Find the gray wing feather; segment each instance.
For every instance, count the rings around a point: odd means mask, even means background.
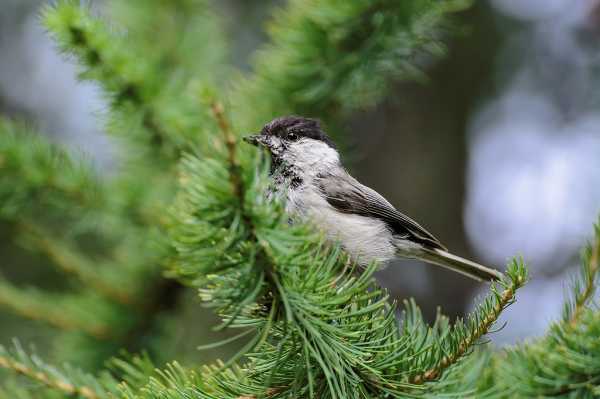
[[[346,172],[333,175],[332,173],[320,174],[317,181],[318,186],[328,203],[340,212],[348,213],[377,218],[384,221],[394,235],[420,243],[430,248],[446,249],[434,236],[412,219],[396,210],[385,198],[375,191],[363,185]]]

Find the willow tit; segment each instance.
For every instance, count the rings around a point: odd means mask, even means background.
[[[262,128],[260,134],[244,137],[245,142],[264,147],[272,154],[271,174],[274,192],[284,196],[286,200],[286,210],[291,216],[309,219],[325,232],[328,239],[341,243],[342,247],[362,266],[375,261],[383,265],[396,256],[420,260],[445,267],[480,281],[501,279],[502,274],[497,271],[452,254],[430,233],[413,220],[396,210],[388,201],[375,191],[358,182],[344,169],[335,145],[322,129],[317,120],[293,116],[276,118]]]

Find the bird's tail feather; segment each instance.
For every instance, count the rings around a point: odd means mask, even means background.
[[[440,249],[426,249],[420,254],[419,258],[429,263],[435,264],[449,269],[479,281],[489,281],[500,280],[503,275],[498,271],[484,266],[469,260],[460,257]]]

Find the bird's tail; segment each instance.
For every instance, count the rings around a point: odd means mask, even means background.
[[[435,264],[465,275],[478,281],[489,281],[500,280],[503,275],[498,271],[452,254],[446,251],[439,249],[425,249],[419,254],[419,258],[429,263]]]

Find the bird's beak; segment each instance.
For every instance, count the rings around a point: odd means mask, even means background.
[[[257,146],[261,145],[266,147],[267,146],[268,146],[267,140],[267,136],[263,135],[249,135],[251,136],[247,136],[243,137],[243,140],[248,143]]]

